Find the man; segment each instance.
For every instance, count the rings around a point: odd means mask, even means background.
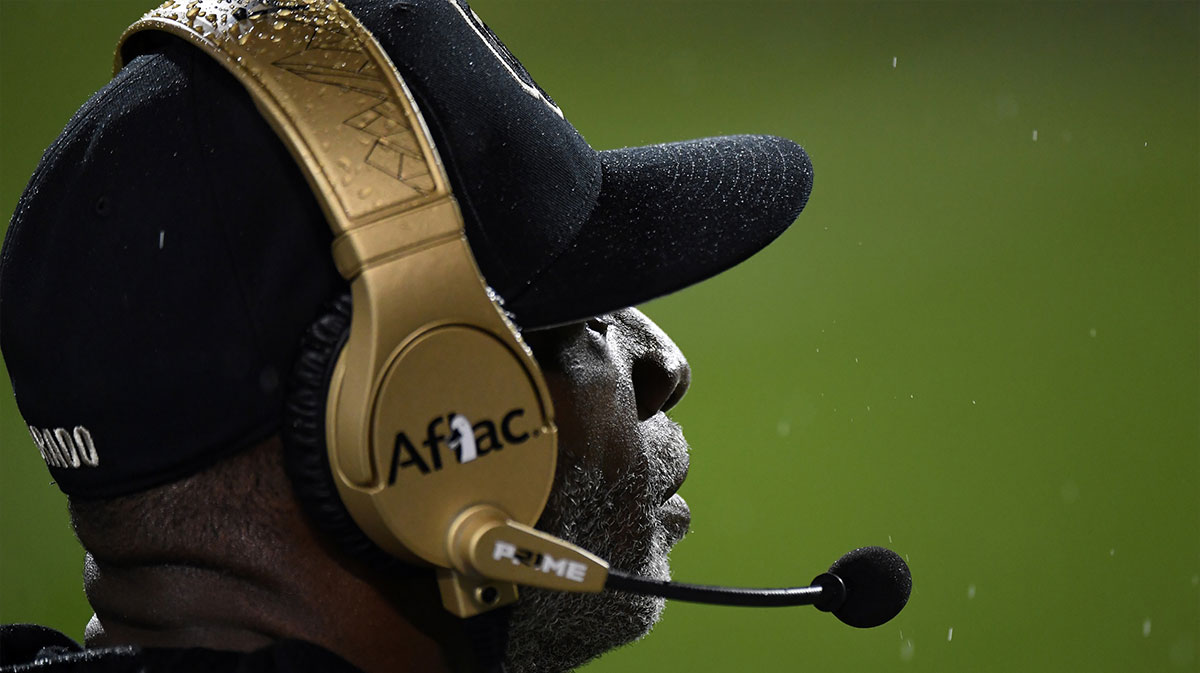
[[[41,660],[44,670],[476,670],[505,664],[510,671],[563,671],[646,633],[661,613],[662,601],[619,593],[575,594],[523,588],[515,610],[461,620],[443,609],[431,568],[387,555],[350,521],[349,541],[330,532],[292,463],[305,366],[322,348],[335,354],[351,314],[344,280],[332,262],[327,219],[295,162],[239,83],[199,49],[160,35],[130,48],[124,69],[80,110],[45,156],[13,217],[0,266],[0,340],[22,413],[58,484],[70,497],[72,520],[86,551],[85,588],[95,612],[81,654],[62,636],[26,627],[5,630],[1,664]],[[344,4],[378,40],[416,99],[457,198],[474,261],[533,351],[553,401],[560,440],[554,485],[536,528],[595,552],[623,571],[666,579],[668,549],[687,529],[689,514],[676,492],[687,471],[686,445],[665,413],[686,391],[691,374],[677,347],[632,305],[697,282],[745,259],[786,229],[807,200],[812,169],[800,147],[769,136],[724,138],[596,153],[464,2],[359,1]],[[370,100],[370,73],[335,56],[343,50],[337,30],[323,24],[274,65],[298,78],[365,93],[363,110],[345,120],[363,143],[345,146],[383,173],[397,151],[394,110]],[[221,9],[235,21],[287,27],[294,6],[256,0]],[[433,290],[415,282],[392,300],[399,306]],[[209,16],[188,5],[177,10],[191,21]]]

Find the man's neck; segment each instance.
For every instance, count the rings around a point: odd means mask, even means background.
[[[133,644],[149,647],[180,648],[196,647],[249,652],[286,638],[308,641],[336,653],[367,673],[414,671],[450,672],[457,668],[450,663],[460,637],[453,621],[440,619],[439,613],[449,616],[438,604],[428,605],[431,593],[414,581],[412,586],[400,586],[388,596],[375,585],[337,565],[329,568],[295,568],[289,573],[264,573],[251,568],[220,568],[174,562],[136,563],[110,563],[88,554],[85,563],[85,589],[95,612],[84,636],[88,648]],[[434,615],[421,629],[409,619],[414,615]]]

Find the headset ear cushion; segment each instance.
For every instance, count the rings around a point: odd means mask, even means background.
[[[344,293],[336,298],[328,309],[309,329],[302,339],[298,356],[290,378],[282,432],[285,465],[298,498],[311,521],[343,551],[377,569],[385,570],[393,575],[412,576],[428,573],[429,569],[406,564],[384,551],[365,535],[354,521],[339,496],[328,460],[325,423],[330,381],[341,351],[349,335],[352,303],[350,293]]]

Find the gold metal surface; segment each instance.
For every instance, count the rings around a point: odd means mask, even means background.
[[[339,493],[356,522],[373,541],[399,558],[452,568],[450,533],[464,512],[484,506],[505,521],[488,531],[510,531],[549,550],[553,539],[528,528],[542,512],[554,477],[556,436],[550,397],[536,362],[481,277],[463,232],[462,217],[422,117],[392,63],[367,30],[340,3],[329,0],[289,0],[287,5],[261,0],[170,0],[126,30],[116,56],[118,70],[148,31],[165,32],[186,40],[217,60],[239,80],[297,160],[318,197],[335,237],[332,253],[340,273],[351,281],[353,309],[350,334],[334,372],[326,417],[329,458]],[[513,584],[466,577],[460,571],[442,570],[443,600],[450,611],[464,617],[516,599]],[[472,561],[472,576],[498,566],[502,581],[514,575],[507,566]]]
[[[226,67],[251,93],[254,100],[294,154],[319,197],[334,233],[342,233],[415,205],[451,194],[425,125],[390,60],[366,30],[340,3],[323,0],[294,0],[284,5],[256,0],[194,0],[186,3],[170,0],[126,29],[116,55],[116,69],[124,65],[126,49],[141,31],[164,31],[193,43]]]
[[[332,249],[335,263],[344,277],[354,279],[364,266],[384,261],[394,256],[399,256],[416,252],[418,248],[461,237],[457,207],[452,199],[443,199],[386,217],[356,228],[340,236],[334,241]]]
[[[479,505],[464,511],[453,524],[450,535],[450,555],[455,569],[465,576],[478,576],[512,582],[516,584],[572,592],[598,592],[602,590],[608,573],[608,563],[584,549],[512,520],[502,510],[486,505]]]
[[[439,569],[437,573],[438,582],[444,605],[449,611],[461,617],[471,617],[491,609],[514,603],[520,595],[515,584],[477,577],[469,577],[448,569]],[[493,599],[485,601],[485,597]]]

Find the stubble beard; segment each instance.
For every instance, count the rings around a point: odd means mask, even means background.
[[[663,612],[665,600],[620,592],[568,593],[521,587],[521,597],[513,613],[505,664],[508,673],[556,673],[570,670],[614,648],[638,640],[649,632]],[[630,469],[614,480],[604,476],[599,468],[574,466],[563,477],[561,487],[555,489],[537,528],[574,543],[605,558],[613,568],[651,578],[670,579],[668,555],[672,542],[660,519],[661,507],[650,494],[652,490]]]

